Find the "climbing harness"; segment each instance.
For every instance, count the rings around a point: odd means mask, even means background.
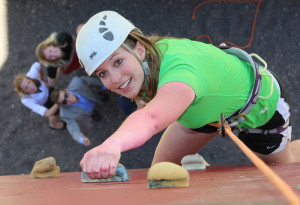
[[[241,49],[233,47],[227,46],[226,44],[222,44],[218,47],[229,54],[237,56],[237,57],[250,63],[253,69],[255,78],[254,79],[254,86],[244,107],[231,115],[231,116],[227,117],[227,121],[229,122],[229,127],[237,127],[237,125],[243,122],[247,118],[247,114],[250,112],[253,107],[257,102],[258,98],[264,99],[268,98],[272,95],[273,91],[273,87],[274,77],[271,72],[267,70],[267,64],[261,57],[254,53],[250,54]],[[290,121],[286,121],[283,125],[277,128],[269,130],[255,129],[251,129],[237,128],[241,131],[246,131],[249,133],[261,133],[275,135],[280,133],[287,129]],[[260,91],[261,87],[261,76],[267,76],[271,78],[270,93],[266,96],[259,96]],[[259,60],[259,64],[253,60],[253,56],[254,57]],[[263,67],[259,65],[262,63]],[[265,74],[264,71],[268,71]]]
[[[224,51],[229,54],[236,56],[241,59],[245,61],[250,63],[253,69],[254,73],[254,85],[252,90],[244,107],[241,109],[237,111],[227,118],[227,120],[230,124],[229,125],[230,127],[234,127],[241,123],[247,118],[247,114],[250,112],[253,107],[257,102],[261,88],[261,74],[259,71],[260,64],[254,62],[253,57],[257,58],[258,60],[264,64],[264,68],[261,70],[263,71],[267,69],[267,65],[265,61],[256,54],[249,54],[243,50],[235,47],[231,47],[226,45],[227,44],[221,44],[218,48],[222,49]],[[268,97],[272,94],[268,94],[270,95],[266,97]],[[272,84],[273,86],[273,81]]]

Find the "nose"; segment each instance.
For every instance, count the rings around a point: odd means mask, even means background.
[[[57,54],[55,53],[53,53],[50,58],[52,59],[50,60],[55,60],[57,58]]]
[[[115,71],[111,72],[110,77],[112,83],[115,84],[119,83],[121,78],[121,75],[119,71],[117,70],[119,69],[115,69],[113,70]]]
[[[34,88],[34,84],[32,83],[30,83],[28,87],[30,89],[28,90],[33,90]]]

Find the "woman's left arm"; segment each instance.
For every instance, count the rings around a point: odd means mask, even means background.
[[[44,116],[47,117],[53,116],[57,111],[59,109],[59,105],[57,104],[53,104],[55,105],[51,105],[53,106],[51,107],[45,111]]]
[[[120,153],[141,146],[154,135],[164,129],[179,118],[182,114],[189,106],[195,98],[194,90],[187,84],[180,82],[169,82],[162,86],[157,93],[157,95],[142,109],[138,110],[130,115],[123,123],[118,130],[103,143],[86,153],[80,163],[81,166],[86,173],[92,178],[105,178],[113,176],[118,162],[120,158]]]
[[[44,80],[43,71],[41,68],[39,71],[39,79],[44,82],[46,82]]]
[[[195,94],[193,89],[188,85],[184,83],[180,82],[169,82],[161,87],[154,98],[142,109],[138,110],[131,115],[122,125],[115,134],[120,130],[121,131],[126,129],[133,125],[135,129],[129,132],[134,132],[134,137],[132,136],[127,139],[122,140],[122,152],[135,148],[142,145],[154,135],[158,133],[167,127],[179,118],[190,105],[195,98]],[[117,138],[113,134],[112,139]],[[119,139],[124,139],[121,135]]]

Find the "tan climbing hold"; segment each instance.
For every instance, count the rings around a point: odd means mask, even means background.
[[[51,157],[49,157],[38,161],[35,163],[30,175],[31,180],[32,179],[39,178],[46,178],[59,177],[60,175],[60,170],[59,166],[56,166],[56,162],[55,158]]]
[[[148,184],[148,188],[155,188],[174,187],[188,187],[189,185],[189,174],[187,170],[180,166],[176,164],[169,162],[161,162],[154,165],[148,170],[147,179]]]

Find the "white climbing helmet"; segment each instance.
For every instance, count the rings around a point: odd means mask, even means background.
[[[116,50],[119,48],[126,39],[130,32],[135,29],[140,32],[140,30],[134,26],[131,22],[119,14],[113,11],[103,11],[91,17],[83,26],[80,30],[77,37],[76,42],[76,51],[80,62],[86,71],[88,75],[91,75],[97,68],[100,65]]]

